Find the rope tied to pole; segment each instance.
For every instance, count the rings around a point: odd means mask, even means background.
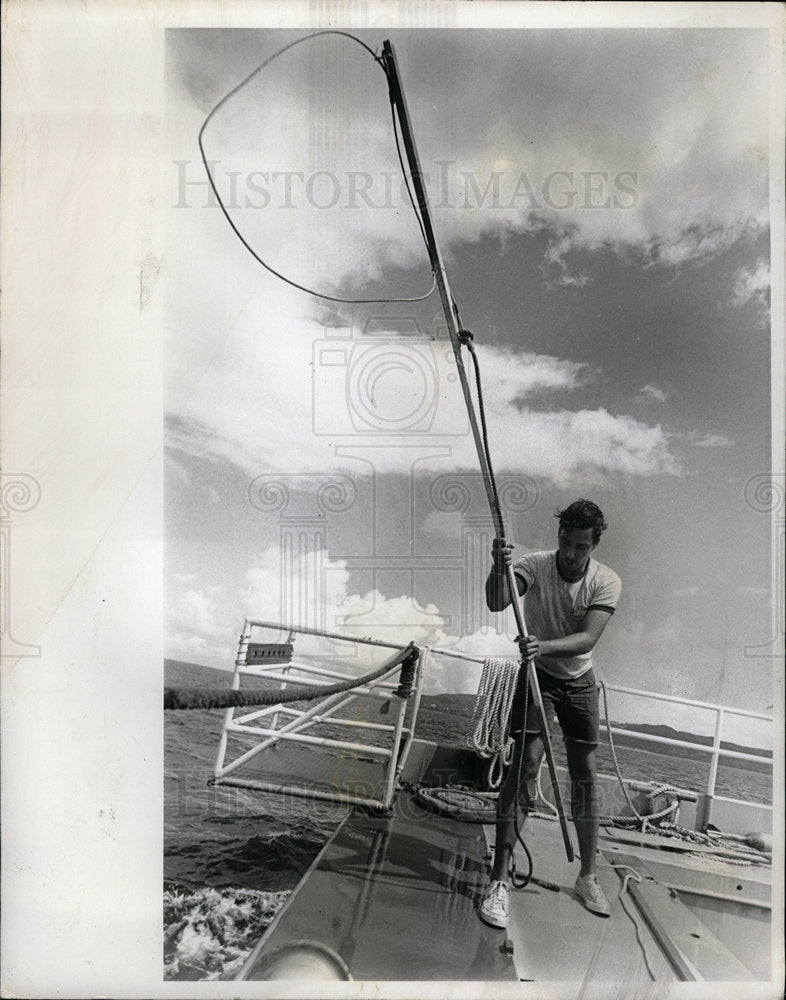
[[[409,695],[419,653],[415,644],[411,643],[381,666],[365,675],[329,685],[311,685],[294,678],[288,683],[304,685],[300,690],[283,692],[279,689],[241,690],[223,691],[192,687],[177,688],[169,687],[164,690],[164,710],[203,709],[223,709],[237,707],[275,705],[300,701],[313,700],[367,685],[401,665],[401,682],[395,694],[406,699]]]
[[[469,351],[473,366],[477,399],[477,415],[480,425],[480,438],[479,443],[482,455],[481,472],[486,485],[493,523],[498,536],[504,538],[504,527],[499,494],[491,458],[479,360],[474,345],[474,334],[461,323],[457,305],[454,300],[453,304],[458,326],[456,336],[459,344]],[[474,411],[470,406],[470,419],[474,421]]]

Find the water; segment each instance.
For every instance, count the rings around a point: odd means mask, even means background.
[[[223,711],[168,712],[165,718],[164,884],[165,978],[181,980],[232,979],[251,949],[345,813],[345,809],[322,803],[223,786],[209,786],[224,715]]]
[[[346,812],[344,808],[319,801],[206,784],[213,771],[224,712],[199,710],[165,713],[165,776],[164,889],[165,979],[198,980],[232,979],[252,948]],[[700,789],[706,785],[708,764],[648,750],[619,747],[617,754],[625,778],[664,781],[686,788]],[[771,803],[771,775],[723,766],[718,769],[717,794]],[[462,744],[469,718],[436,710],[424,700],[418,724],[419,736],[445,743]],[[599,750],[599,770],[613,774],[613,764],[607,745]],[[554,739],[556,763],[565,763],[562,741]]]

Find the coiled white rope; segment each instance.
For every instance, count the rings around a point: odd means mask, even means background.
[[[502,778],[502,766],[511,763],[513,741],[509,734],[510,715],[520,664],[518,660],[502,658],[487,658],[484,662],[472,717],[466,740],[466,746],[483,758],[493,758],[489,770],[489,785],[497,788]],[[498,771],[495,775],[495,764]]]

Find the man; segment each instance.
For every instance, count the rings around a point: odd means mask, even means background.
[[[529,635],[518,640],[523,659],[534,659],[549,727],[556,712],[562,730],[571,780],[571,800],[581,862],[575,890],[588,910],[602,916],[610,916],[610,908],[597,878],[595,863],[598,835],[595,751],[599,740],[598,694],[590,656],[616,607],[622,586],[617,574],[591,557],[607,524],[600,509],[592,502],[581,498],[555,515],[559,518],[558,550],[529,553],[512,562],[512,546],[503,539],[495,539],[492,551],[493,565],[486,583],[486,599],[490,611],[502,611],[511,601],[507,580],[507,567],[512,564],[518,593],[525,596],[525,619]],[[520,760],[522,804],[526,814],[545,748],[532,699],[527,698],[527,719],[523,718],[527,689],[526,670],[521,670],[511,713],[511,734],[514,739],[514,753],[501,787],[497,804],[496,845],[490,887],[478,910],[482,920],[496,927],[508,926],[508,875],[515,839],[514,819],[519,790],[516,786]]]

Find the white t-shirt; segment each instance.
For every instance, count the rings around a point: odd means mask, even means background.
[[[585,573],[578,581],[568,582],[561,577],[557,567],[556,550],[524,554],[513,563],[514,574],[526,582],[525,603],[525,619],[528,633],[542,640],[559,638],[580,631],[583,619],[590,608],[598,608],[613,614],[621,591],[621,580],[615,572],[590,557]],[[536,667],[558,678],[578,678],[592,667],[591,652],[571,656],[540,656],[536,658]]]

